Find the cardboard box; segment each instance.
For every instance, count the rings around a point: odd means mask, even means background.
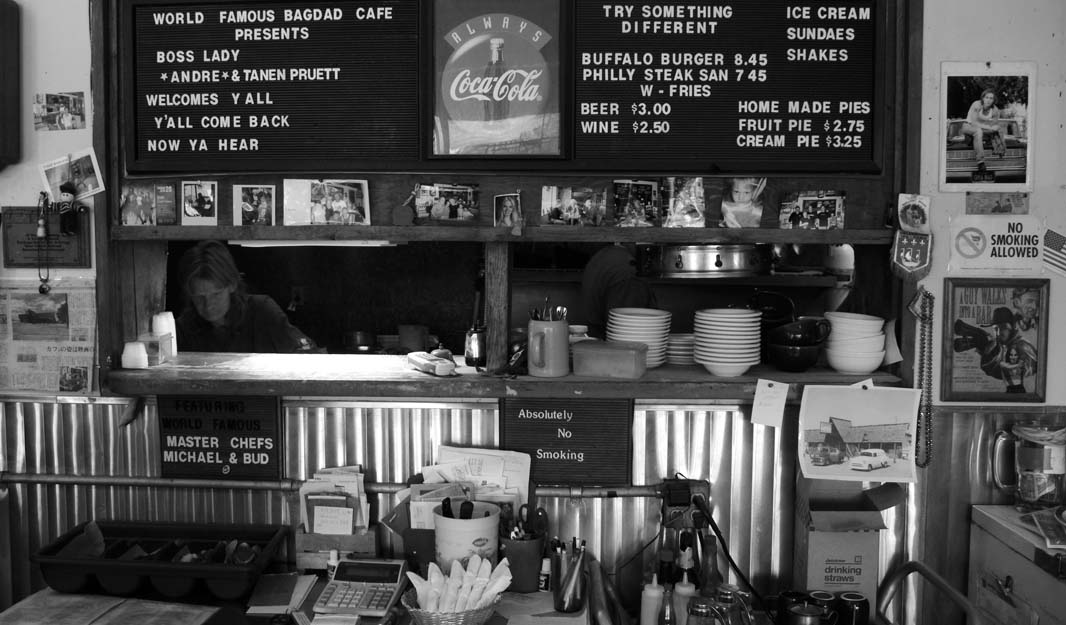
[[[798,590],[825,590],[836,593],[847,591],[862,593],[873,605],[879,583],[881,534],[886,528],[881,512],[905,501],[905,490],[897,483],[887,483],[872,489],[862,489],[861,483],[808,479],[800,475],[797,479],[795,546],[793,573],[793,587]]]

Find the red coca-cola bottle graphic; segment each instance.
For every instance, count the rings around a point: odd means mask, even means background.
[[[484,117],[486,121],[493,121],[507,118],[509,111],[509,100],[507,96],[507,87],[501,83],[506,72],[502,53],[502,49],[505,42],[503,38],[491,38],[489,42],[491,51],[490,62],[486,65],[483,75],[492,88],[487,94],[489,99],[484,102]]]

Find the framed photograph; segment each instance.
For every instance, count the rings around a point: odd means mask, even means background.
[[[1046,395],[1049,301],[1049,279],[944,278],[945,319],[941,382],[941,401],[1043,402]]]
[[[562,146],[560,54],[561,0],[530,2],[519,0],[432,0],[433,85],[427,91],[432,94],[432,127],[431,157],[562,157]]]
[[[185,181],[181,182],[182,214],[182,225],[193,225],[218,226],[217,211],[218,183],[214,181],[198,181]]]
[[[90,147],[67,155],[39,165],[39,172],[44,186],[48,191],[52,201],[58,201],[60,197],[60,186],[67,181],[73,183],[77,190],[75,199],[80,200],[104,191],[104,186],[95,151]]]
[[[237,226],[260,225],[275,225],[275,187],[271,185],[233,185],[232,190],[233,211],[232,209],[233,225]]]
[[[1032,189],[1033,152],[1028,130],[1033,127],[1036,63],[1032,62],[942,62],[941,67],[941,120],[940,191],[1028,191]]]
[[[503,194],[494,196],[494,226],[499,227],[510,228],[524,224],[524,217],[522,212],[520,195],[516,193],[514,194]]]

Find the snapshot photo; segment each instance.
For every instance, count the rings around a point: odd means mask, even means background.
[[[965,215],[986,215],[1005,214],[1020,215],[1029,214],[1029,194],[1024,192],[976,192],[968,191],[965,195]]]
[[[85,103],[84,92],[71,92],[67,93],[35,93],[32,105],[35,131],[53,131],[82,129],[86,128],[85,115]]]
[[[930,198],[926,196],[914,194],[900,194],[897,201],[898,220],[902,231],[915,234],[930,234],[929,218]]]
[[[662,227],[702,227],[706,226],[704,189],[702,177],[666,177],[660,181],[662,192],[662,208],[661,223]]]
[[[233,225],[238,226],[261,225],[275,225],[275,187],[271,185],[233,185],[232,189],[233,207]]]
[[[181,183],[183,207],[181,225],[203,225],[216,226],[218,217],[217,212],[218,183],[214,181],[185,181]]]
[[[945,278],[945,321],[941,381],[941,400],[946,401],[1043,402],[1046,395],[1049,279]]]
[[[786,195],[781,205],[779,215],[780,229],[791,229],[827,230],[844,228],[846,192],[838,190],[811,190],[790,193]]]
[[[44,294],[25,292],[18,292],[10,295],[10,302],[12,318],[12,339],[16,341],[70,341],[67,294],[63,293]]]
[[[803,475],[808,478],[849,481],[912,482],[916,479],[915,454],[915,436],[920,394],[918,389],[876,387],[871,385],[839,386],[808,385],[804,389],[800,408],[799,443],[797,454]]]
[[[478,185],[438,184],[421,184],[416,192],[415,203],[415,223],[438,222],[472,222],[476,221],[480,213]]]
[[[494,226],[498,227],[511,228],[522,225],[524,221],[521,205],[520,194],[503,194],[494,196]]]
[[[104,187],[95,151],[91,148],[87,148],[39,165],[39,171],[44,188],[48,190],[52,201],[58,201],[60,197],[60,188],[64,183],[71,182],[76,189],[75,199],[80,200],[104,191]]]
[[[547,185],[542,186],[540,218],[541,225],[596,226],[607,225],[606,196],[606,189],[597,190],[589,187],[577,187]]]
[[[657,181],[627,180],[615,180],[613,193],[615,226],[624,227],[651,227],[658,225],[659,211],[659,186]]]
[[[123,185],[120,198],[118,221],[119,225],[177,225],[176,201],[175,203],[176,190],[174,182],[146,181],[132,181]]]
[[[943,62],[941,68],[941,95],[942,127],[940,191],[986,190],[1013,191],[1031,190],[1033,151],[1028,129],[1033,127],[1033,110],[1036,64],[1031,62],[1010,62],[989,63],[983,62]]]
[[[718,227],[733,228],[757,228],[761,225],[766,197],[765,193],[768,181],[765,177],[737,177],[726,179],[722,197]]]

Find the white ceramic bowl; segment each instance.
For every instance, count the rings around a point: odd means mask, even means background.
[[[876,316],[854,313],[832,312],[827,312],[824,316],[829,320],[834,331],[838,329],[868,330],[872,333],[881,331],[884,326],[884,319]]]
[[[862,375],[871,373],[879,368],[885,354],[885,350],[863,354],[843,352],[827,348],[825,352],[828,363],[835,370],[841,373]]]
[[[716,377],[736,377],[744,374],[750,368],[751,364],[701,363],[706,370]]]
[[[836,338],[831,335],[825,347],[839,351],[858,352],[872,352],[884,349],[884,335],[875,335],[873,336],[857,338]]]

